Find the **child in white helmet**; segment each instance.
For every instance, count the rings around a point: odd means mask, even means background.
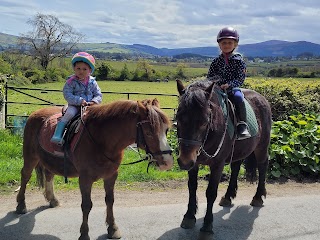
[[[68,107],[65,113],[57,125],[53,137],[51,138],[51,142],[61,145],[64,143],[62,137],[66,124],[79,112],[80,106],[88,106],[96,104],[100,104],[102,100],[102,94],[100,89],[94,77],[90,76],[94,72],[95,66],[95,60],[93,56],[85,52],[78,52],[73,56],[72,61],[73,68],[74,70],[74,74],[68,78],[65,84],[63,89],[63,93],[64,97],[68,103]]]

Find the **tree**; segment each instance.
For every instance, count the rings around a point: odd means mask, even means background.
[[[151,79],[151,76],[153,72],[153,70],[151,66],[146,60],[140,59],[137,64],[137,69],[143,72],[144,73],[143,76],[144,79],[149,80]]]
[[[121,71],[121,73],[119,77],[119,81],[124,81],[129,79],[130,77],[130,73],[128,69],[127,65],[126,63]]]
[[[100,80],[107,80],[112,70],[110,66],[108,64],[104,63],[102,63],[101,66],[97,67],[96,72],[96,77]]]
[[[177,65],[176,76],[176,78],[182,79],[186,79],[185,70],[185,69],[187,66],[186,64],[180,63]]]
[[[70,25],[60,22],[58,18],[52,15],[46,15],[38,13],[34,18],[28,20],[27,23],[33,27],[33,30],[24,34],[19,37],[19,42],[21,49],[25,49],[32,56],[36,59],[40,61],[40,65],[45,69],[47,69],[48,65],[53,59],[58,58],[64,57],[71,52],[71,51],[80,41],[85,36],[80,33],[76,32]]]

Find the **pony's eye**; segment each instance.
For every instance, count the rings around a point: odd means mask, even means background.
[[[200,126],[200,128],[206,128],[207,127],[207,123],[202,123]]]
[[[153,137],[153,134],[151,130],[147,130],[146,132],[145,130],[145,136],[148,137]]]

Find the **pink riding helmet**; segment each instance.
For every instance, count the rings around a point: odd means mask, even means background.
[[[95,67],[95,61],[94,57],[90,54],[85,52],[79,52],[75,54],[72,59],[72,65],[75,66],[73,65],[77,62],[84,62],[88,64],[90,66],[91,70],[91,75],[94,71]]]

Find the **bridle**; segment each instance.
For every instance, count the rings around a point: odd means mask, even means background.
[[[144,161],[148,161],[149,162],[148,165],[147,172],[150,165],[155,162],[154,157],[159,155],[168,154],[172,155],[173,150],[172,149],[161,151],[155,152],[151,152],[148,144],[144,135],[143,129],[143,125],[148,124],[151,128],[151,122],[148,120],[142,120],[138,122],[137,122],[136,126],[137,128],[136,141],[135,141],[137,145],[139,155],[141,156],[139,149],[145,149],[146,155],[145,157],[133,162],[122,164],[123,165],[130,165]]]
[[[228,123],[227,118],[228,120],[229,109],[228,109],[227,110],[227,115],[225,121],[224,131],[221,139],[220,140],[219,144],[214,154],[210,154],[204,149],[210,129],[212,130],[212,115],[213,117],[212,109],[210,106],[212,106],[212,102],[210,101],[209,101],[210,115],[207,121],[207,125],[206,132],[203,139],[201,141],[182,138],[178,138],[179,143],[181,143],[187,146],[189,145],[194,146],[200,146],[198,151],[197,152],[197,156],[198,156],[202,153],[209,159],[216,157],[220,151],[226,136],[227,129]],[[228,103],[228,98],[226,94],[223,94],[224,100],[227,107],[228,108]]]

